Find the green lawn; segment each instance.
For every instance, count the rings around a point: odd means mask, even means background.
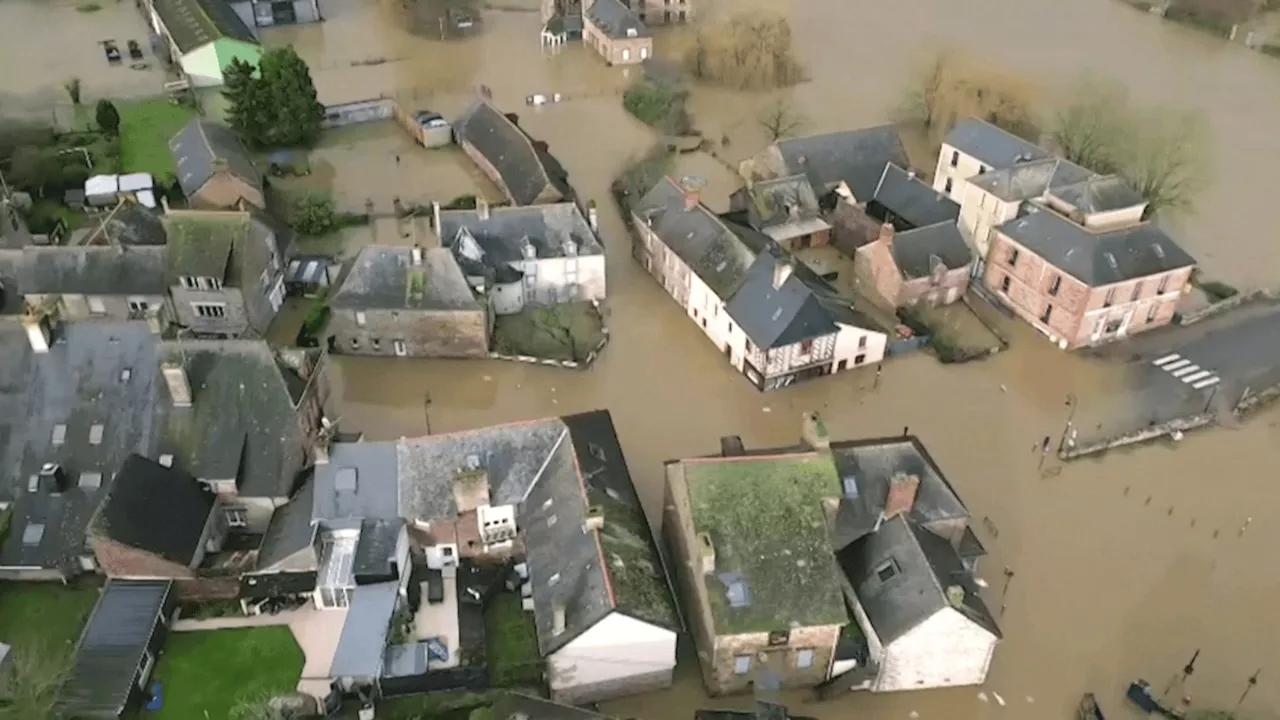
[[[539,653],[532,614],[522,609],[519,593],[501,592],[493,596],[485,609],[485,624],[488,671],[492,687],[507,687],[541,685],[544,663]]]
[[[156,720],[200,720],[204,718],[228,718],[237,703],[294,691],[299,680],[304,658],[288,627],[275,627],[170,633],[154,677],[163,683],[164,706],[160,712],[148,713]]]
[[[603,318],[590,302],[575,302],[548,307],[530,307],[517,314],[496,316],[493,334],[495,351],[503,354],[522,355],[565,361],[583,362],[589,354],[598,347],[604,335]]]
[[[16,691],[14,705],[0,709],[0,719],[43,720],[48,714],[58,680],[69,667],[80,632],[98,597],[98,589],[68,587],[58,584],[0,583],[0,641],[13,645]]]
[[[117,107],[121,118],[120,132],[121,140],[121,173],[149,172],[157,178],[176,175],[176,168],[168,148],[168,140],[197,114],[189,107],[174,104],[165,98],[132,103],[122,103]]]

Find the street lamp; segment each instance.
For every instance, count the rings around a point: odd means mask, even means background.
[[[431,427],[429,411],[432,401],[431,394],[427,391],[424,395],[423,403],[424,411],[424,416],[426,424],[426,431],[427,435],[431,435]]]
[[[1078,407],[1078,400],[1075,393],[1071,392],[1067,394],[1064,405],[1070,409],[1059,444],[1058,451],[1060,455],[1067,446],[1068,438],[1073,430],[1073,421],[1075,413]],[[1074,443],[1074,439],[1070,442]]]

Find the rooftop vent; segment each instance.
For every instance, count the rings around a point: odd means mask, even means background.
[[[358,474],[355,468],[344,467],[338,469],[335,475],[335,490],[339,492],[356,493],[358,486]]]
[[[626,36],[633,38],[638,36],[638,32],[636,28],[626,28]]]

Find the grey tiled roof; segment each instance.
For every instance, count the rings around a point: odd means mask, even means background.
[[[169,141],[169,148],[175,162],[179,183],[184,193],[190,198],[217,172],[219,163],[224,163],[228,170],[254,187],[262,188],[262,179],[255,167],[247,150],[231,129],[224,125],[198,118],[192,120]]]
[[[1066,160],[1055,158],[1046,158],[1019,163],[1007,168],[999,169],[968,179],[969,183],[987,191],[1006,201],[1022,201],[1040,197],[1053,188],[1079,183],[1093,176],[1092,172]]]
[[[881,642],[888,646],[939,612],[953,608],[979,627],[1000,639],[1001,633],[995,620],[978,593],[978,588],[953,547],[943,538],[899,515],[881,524],[880,528],[837,552],[837,560],[850,582],[870,622]],[[964,601],[958,606],[951,606],[946,593],[949,586],[958,586],[964,590]],[[878,576],[878,571],[891,561],[896,572],[884,582]]]
[[[125,246],[60,247],[28,247],[23,249],[22,274],[18,287],[28,294],[139,295],[165,295],[168,289],[165,273],[167,253],[165,247],[131,247]]]
[[[609,37],[616,39],[647,37],[651,34],[649,30],[630,9],[618,0],[594,0],[585,13],[585,17]]]
[[[313,482],[313,503],[309,511],[311,519],[319,521],[371,518],[378,519],[393,519],[398,517],[398,473],[396,447],[390,443],[337,443],[331,446],[328,462],[315,466]]]
[[[297,571],[316,570],[318,560],[315,550],[316,527],[312,521],[312,508],[315,486],[313,481],[305,484],[289,502],[275,510],[260,546],[256,566],[259,571],[280,570]]]
[[[843,180],[858,199],[864,201],[872,197],[886,163],[892,162],[905,167],[909,162],[896,125],[879,126],[780,141],[777,144],[788,174],[805,174],[816,192],[827,192]]]
[[[1096,176],[1082,182],[1050,189],[1050,196],[1086,214],[1101,213],[1135,207],[1146,202],[1144,198],[1121,178],[1114,176]]]
[[[352,677],[359,679],[376,679],[381,669],[390,629],[391,620],[397,604],[399,589],[397,580],[380,583],[356,586],[352,598],[328,674],[334,678]]]
[[[477,310],[482,309],[451,252],[444,248],[430,248],[422,250],[422,265],[413,266],[411,248],[400,246],[366,246],[360,252],[329,302],[332,307],[357,310],[368,309],[441,310]]]
[[[110,484],[105,497],[90,523],[89,530],[91,535],[105,538],[183,566],[189,566],[202,550],[203,531],[214,508],[214,494],[187,474],[135,454],[128,456]]]
[[[796,223],[800,221],[820,218],[821,212],[818,199],[812,186],[803,174],[786,177],[757,181],[751,187],[740,190],[746,197],[751,226],[764,231],[775,226]]]
[[[229,4],[220,0],[155,0],[155,11],[170,34],[174,43],[182,53],[190,52],[224,37],[256,44],[255,35]]]
[[[896,234],[893,241],[892,252],[894,260],[904,277],[910,279],[928,277],[932,274],[935,258],[948,270],[958,269],[971,263],[975,257],[954,221],[944,221],[935,224]]]
[[[544,159],[535,148],[530,137],[498,109],[483,99],[477,99],[452,126],[458,143],[467,142],[495,168],[509,192],[511,201],[517,205],[528,205],[537,201],[550,189],[562,190],[557,187],[551,171],[544,163]]]
[[[983,120],[971,118],[959,123],[946,135],[945,143],[995,169],[1007,168],[1020,162],[1049,158],[1051,154],[1033,143],[1027,141]]]
[[[1024,214],[998,227],[998,231],[1045,259],[1049,263],[1087,285],[1097,287],[1148,276],[1195,265],[1196,261],[1161,229],[1148,222],[1120,229],[1093,233],[1050,210],[1029,205]]]
[[[84,238],[81,243],[95,245],[159,246],[167,243],[167,236],[160,214],[135,202],[125,201],[115,207],[97,223],[76,232]],[[73,240],[68,244],[80,244]]]
[[[743,280],[747,270],[755,259],[755,252],[749,248],[712,212],[700,204],[691,210],[684,210],[684,192],[671,178],[665,178],[659,182],[633,206],[633,214],[643,222],[648,222],[653,232],[714,292],[723,300],[731,297]]]
[[[894,164],[887,164],[872,199],[904,221],[917,228],[944,222],[956,223],[960,213],[960,206],[945,195],[937,191],[900,167]]]
[[[564,257],[566,245],[572,244],[579,256],[604,254],[603,248],[575,203],[562,202],[532,206],[492,208],[487,220],[481,220],[477,212],[470,210],[444,211],[440,213],[440,236],[445,245],[457,251],[458,234],[465,229],[477,242],[485,256],[484,261],[487,265],[505,264],[524,260],[523,248],[526,238],[534,248],[539,258]]]

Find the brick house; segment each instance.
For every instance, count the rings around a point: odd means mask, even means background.
[[[792,176],[752,182],[736,191],[730,197],[730,212],[744,212],[747,225],[767,235],[785,249],[791,251],[811,247],[823,247],[828,244],[831,227],[823,217],[816,193],[805,175]]]
[[[150,579],[193,578],[206,553],[219,550],[227,527],[216,495],[189,475],[138,455],[130,455],[115,475],[88,526],[87,539],[102,572],[111,578]]]
[[[1171,323],[1181,295],[1188,289],[1196,261],[1156,225],[1141,221],[1147,203],[1117,178],[1097,178],[1049,191],[1043,203],[1025,203],[1019,216],[992,229],[990,250],[981,283],[1019,316],[1065,350],[1093,346]]]
[[[563,170],[550,156],[544,143],[535,141],[518,126],[514,118],[503,113],[483,98],[477,98],[453,125],[455,143],[502,192],[513,205],[532,205],[559,202],[572,196]]]
[[[167,278],[176,323],[200,337],[234,338],[263,335],[283,303],[285,258],[289,237],[288,232],[259,213],[245,210],[225,211],[171,210],[164,215],[168,238]]]
[[[446,248],[368,246],[361,251],[331,297],[328,329],[335,353],[390,356],[475,358],[488,357],[493,315],[489,301],[477,299],[452,252]]]
[[[586,0],[583,16],[583,41],[603,57],[609,65],[639,64],[652,56],[653,40],[649,29],[619,0]]]
[[[255,167],[247,150],[229,127],[198,118],[191,121],[169,141],[169,148],[177,168],[179,184],[192,207],[217,210],[235,208],[243,201],[259,208],[265,207],[262,176]]]
[[[898,233],[890,223],[884,223],[877,239],[857,249],[855,256],[855,267],[860,277],[868,278],[878,295],[893,307],[902,307],[924,302],[930,305],[949,304],[961,298],[969,283],[974,257],[954,221],[941,223]]]

